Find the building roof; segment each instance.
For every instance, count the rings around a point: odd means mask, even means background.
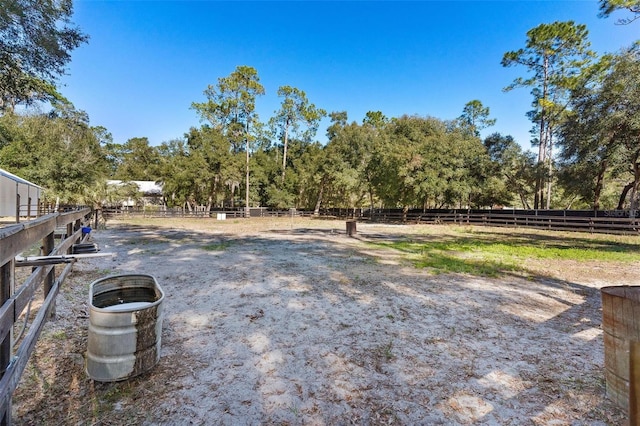
[[[17,176],[5,170],[0,168],[0,176],[2,176],[21,184],[23,184],[42,189],[41,187],[35,184]]]

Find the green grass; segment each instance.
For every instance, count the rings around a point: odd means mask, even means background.
[[[201,249],[208,251],[225,251],[231,244],[231,242],[225,241],[223,242],[215,243],[211,243],[201,247],[203,248]]]
[[[49,335],[52,339],[61,340],[66,340],[67,338],[67,336],[64,330],[58,330],[49,334]]]
[[[474,230],[469,228],[455,228],[450,232],[403,240],[378,242],[373,245],[391,248],[402,252],[405,258],[413,262],[416,267],[432,269],[436,273],[444,273],[453,272],[484,276],[496,276],[508,272],[524,271],[523,260],[534,259],[556,261],[570,260],[580,262],[598,261],[603,262],[640,262],[640,239],[636,237],[604,236],[586,236],[582,234],[503,231]]]

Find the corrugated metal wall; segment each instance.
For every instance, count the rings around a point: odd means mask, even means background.
[[[38,210],[38,205],[41,195],[42,189],[36,185],[0,169],[0,217],[15,217],[16,213],[17,195],[20,195],[20,216],[25,217],[28,213],[32,217],[36,217]]]
[[[0,216],[4,217],[9,216],[16,216],[16,202],[17,188],[17,182],[3,175],[0,175]]]

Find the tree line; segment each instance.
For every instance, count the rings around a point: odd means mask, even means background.
[[[279,107],[265,123],[256,115],[256,105],[265,93],[256,68],[242,65],[204,90],[205,101],[192,103],[192,109],[202,120],[203,125],[189,129],[184,136],[152,147],[147,138],[139,137],[118,144],[105,128],[91,125],[87,114],[78,110],[56,90],[57,76],[61,74],[72,50],[89,39],[71,24],[72,1],[1,0],[4,12],[0,17],[0,166],[46,188],[46,197],[68,203],[111,204],[126,195],[135,195],[135,186],[107,186],[107,178],[125,181],[152,180],[162,184],[167,206],[222,208],[260,206],[318,211],[321,207],[452,208],[504,206],[542,208],[637,209],[640,181],[640,48],[637,44],[599,57],[590,50],[587,27],[570,21],[539,25],[528,32],[524,48],[504,53],[502,66],[516,66],[525,73],[504,89],[530,88],[533,106],[528,115],[532,123],[532,142],[538,153],[523,150],[511,136],[494,133],[482,140],[480,131],[496,124],[488,107],[473,99],[463,106],[458,119],[446,120],[430,116],[386,117],[382,111],[372,110],[356,120],[350,120],[346,111],[328,112],[312,103],[303,90],[289,86],[278,87]],[[640,2],[627,0],[601,0],[601,15],[606,17],[620,8],[628,11],[627,25],[640,15]],[[322,118],[329,117],[326,145],[315,141]],[[39,103],[40,107],[17,112],[16,105]],[[42,113],[42,100],[52,109]],[[26,13],[35,6],[42,13]]]

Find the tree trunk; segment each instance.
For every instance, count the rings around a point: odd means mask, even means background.
[[[235,190],[235,186],[233,183],[231,186],[231,195],[230,208],[234,209],[234,204]]]
[[[546,130],[547,127],[546,112],[544,105],[540,111],[539,138],[539,145],[538,164],[539,166],[545,164],[547,147]],[[536,181],[536,192],[534,202],[534,208],[537,209],[542,208],[544,195],[544,175],[539,169]],[[549,60],[548,56],[545,56],[543,66],[543,87],[541,99],[546,99],[548,94],[548,72]]]
[[[314,216],[318,216],[322,201],[324,190],[325,185],[325,181],[324,176],[321,181],[320,188],[316,204],[314,210]]]
[[[372,211],[374,208],[374,194],[373,189],[370,185],[369,188],[369,195],[370,207]]]
[[[600,170],[598,172],[596,179],[596,184],[594,188],[594,194],[593,207],[594,211],[599,210],[600,206],[600,202],[601,194],[603,188],[604,176],[607,169],[607,162],[605,159],[601,164]]]
[[[638,180],[636,180],[633,184],[631,189],[630,196],[630,206],[629,217],[631,218],[635,218],[636,214],[637,206],[638,202],[637,198]]]
[[[207,213],[211,211],[212,207],[212,203],[213,197],[211,196],[208,197],[208,202],[206,206],[206,210],[205,210]]]
[[[284,142],[283,151],[282,175],[282,182],[283,184],[285,180],[286,166],[287,157],[288,143],[288,133],[289,125],[288,120],[285,126]]]
[[[248,144],[248,140],[247,142],[246,163],[246,180],[245,185],[246,189],[245,198],[245,211],[248,212],[249,210],[249,193],[250,189],[249,178],[250,173],[249,164],[249,157]]]
[[[629,191],[633,186],[635,182],[630,182],[629,184],[625,185],[625,186],[622,191],[620,196],[618,205],[615,210],[622,210],[624,209],[624,205],[627,195]]]
[[[245,218],[250,218],[250,208],[249,204],[250,194],[250,147],[249,139],[250,137],[249,133],[250,125],[250,117],[248,117],[246,122],[245,131],[245,138],[246,160],[246,179],[245,209]]]
[[[518,191],[519,196],[521,200],[522,205],[524,209],[530,209],[530,206],[527,201],[526,198],[522,192],[523,191]]]
[[[630,198],[630,207],[629,218],[636,218],[636,211],[638,207],[638,196],[637,198],[638,187],[640,183],[640,163],[633,163],[634,175],[634,181],[631,189]]]
[[[577,198],[579,196],[575,195],[574,195],[564,209],[565,210],[570,210],[574,202]]]
[[[552,191],[552,175],[553,171],[552,156],[552,135],[551,130],[548,126],[547,136],[548,146],[548,185],[547,190],[546,209],[549,210],[550,208],[550,203]]]

